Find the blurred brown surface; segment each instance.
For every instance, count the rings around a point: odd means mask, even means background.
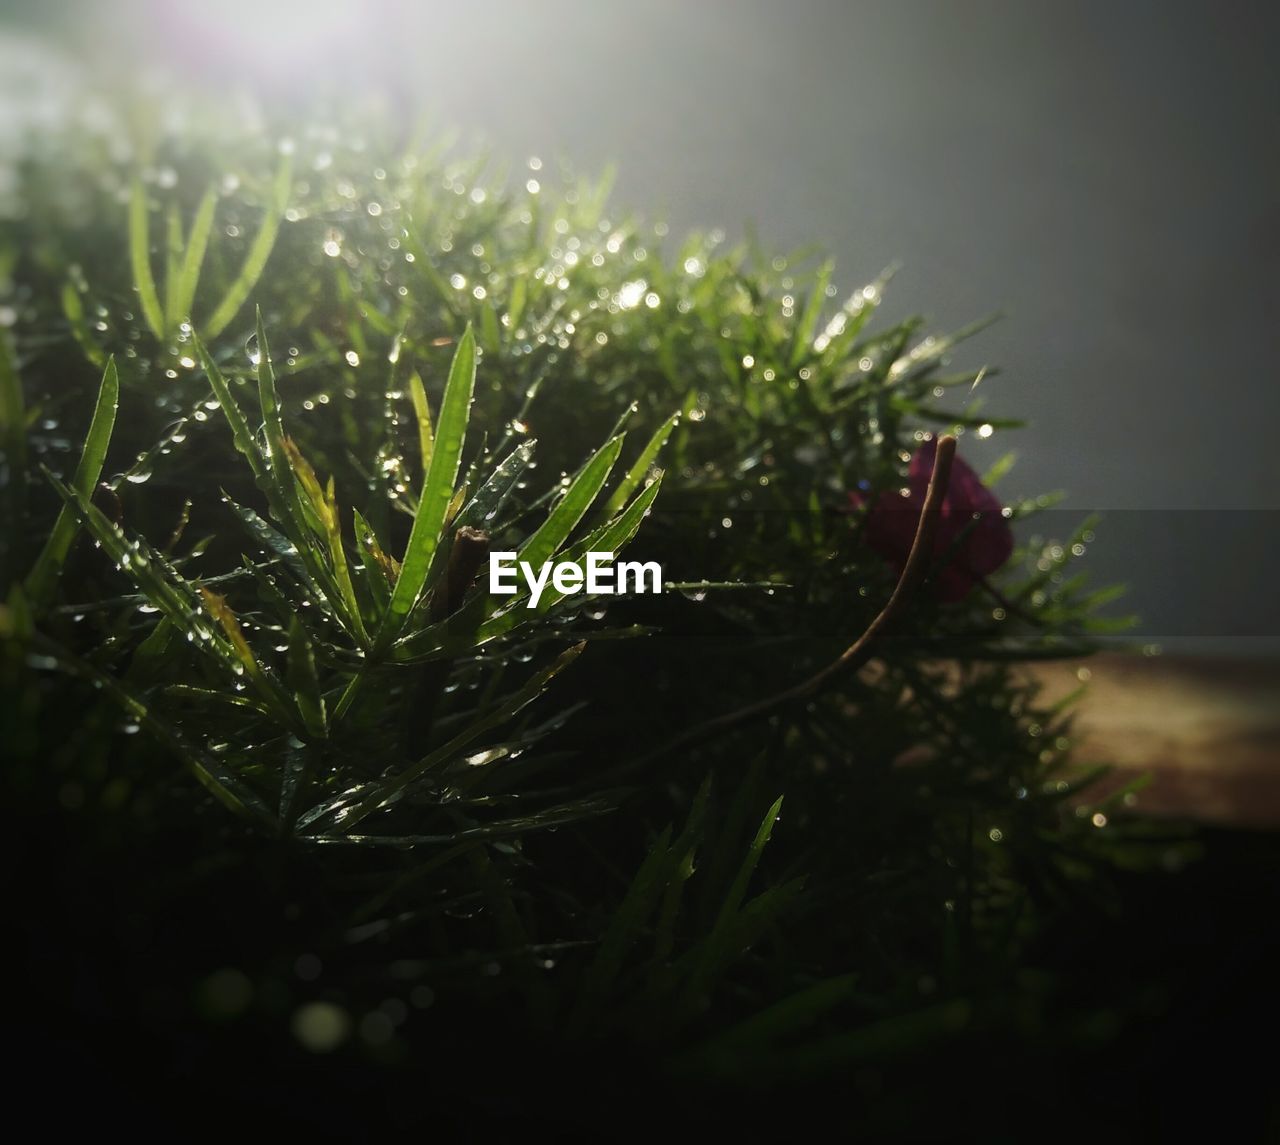
[[[1151,782],[1137,794],[1136,811],[1154,815],[1185,817],[1208,823],[1254,827],[1280,827],[1280,662],[1259,660],[1105,654],[1084,661],[1045,665],[1027,669],[1045,685],[1044,698],[1055,699],[1087,682],[1087,691],[1076,706],[1072,737],[1077,761],[1113,764],[1114,770],[1090,795],[1118,787],[1145,773]]]

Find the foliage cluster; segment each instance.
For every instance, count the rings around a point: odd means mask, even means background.
[[[1087,654],[1107,627],[1094,613],[1113,593],[1091,590],[1076,566],[1094,522],[1059,540],[1035,531],[1048,499],[1006,497],[1020,547],[1000,576],[954,604],[919,591],[868,667],[770,715],[688,742],[689,727],[791,686],[828,663],[870,624],[893,588],[894,574],[866,544],[848,493],[895,490],[925,433],[1009,428],[981,413],[980,373],[947,366],[959,335],[928,335],[919,320],[877,324],[885,278],[840,297],[830,265],[701,234],[680,240],[609,208],[607,183],[552,176],[536,160],[518,178],[366,120],[325,126],[246,121],[227,111],[116,109],[31,144],[0,231],[4,472],[4,713],[11,789],[28,810],[55,802],[83,863],[113,863],[136,914],[178,910],[187,929],[179,1012],[253,1024],[277,1043],[392,1058],[431,1041],[412,1009],[432,999],[465,1013],[491,1002],[572,1040],[616,1037],[654,1047],[690,1075],[810,1074],[936,1043],[979,1021],[989,998],[1019,994],[1014,1021],[1033,1031],[1053,1023],[1056,984],[1013,975],[1060,909],[1106,909],[1106,868],[1168,856],[1164,834],[1079,801],[1090,772],[1070,760],[1070,704],[1043,704],[1022,662]],[[661,561],[671,583],[660,598],[491,600],[475,582],[488,543],[534,560],[610,548]],[[219,926],[248,919],[234,943]],[[1007,482],[1008,457],[984,478]]]

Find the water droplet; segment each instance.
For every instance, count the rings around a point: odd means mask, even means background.
[[[294,1013],[291,1026],[294,1035],[304,1048],[314,1053],[327,1053],[336,1049],[349,1035],[351,1027],[350,1017],[344,1009],[329,1002],[315,1001],[302,1006]]]

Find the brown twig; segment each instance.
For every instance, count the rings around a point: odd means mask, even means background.
[[[875,640],[902,612],[926,572],[933,550],[949,480],[956,444],[955,436],[945,435],[938,438],[933,469],[912,546],[892,594],[882,609],[859,637],[836,659],[805,680],[778,693],[690,728],[663,746],[661,754],[683,747],[706,736],[768,713],[787,703],[807,698],[838,674],[858,669],[872,657]]]
[[[445,576],[434,592],[428,609],[430,620],[434,623],[444,619],[457,611],[466,593],[472,586],[478,571],[489,556],[490,537],[486,532],[467,526],[457,529],[449,556]]]

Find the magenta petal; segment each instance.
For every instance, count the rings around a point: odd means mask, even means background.
[[[958,508],[970,513],[992,513],[998,517],[1002,507],[993,493],[983,485],[979,476],[964,460],[956,456],[953,461],[947,499]]]
[[[866,540],[872,549],[899,567],[905,563],[914,540],[924,499],[913,491],[908,497],[891,493],[878,495],[867,517]]]
[[[962,600],[981,578],[996,571],[1010,559],[1014,545],[1013,535],[997,497],[983,485],[979,475],[957,455],[954,459],[933,548],[933,556],[939,563],[930,575],[934,593],[945,602]],[[936,437],[923,442],[912,456],[908,471],[908,495],[880,494],[871,500],[866,525],[867,544],[900,571],[904,567],[915,536],[937,453]],[[857,509],[869,501],[860,492],[849,493],[850,504]]]
[[[944,603],[953,603],[965,599],[976,583],[975,578],[970,575],[964,567],[953,561],[933,572],[930,580],[936,597]]]
[[[939,543],[935,548],[936,555],[951,552],[949,564],[966,574],[971,582],[994,572],[1004,565],[1012,555],[1014,538],[998,499],[982,482],[975,470],[957,455],[953,461],[948,489],[944,504],[944,519],[938,533]]]
[[[994,513],[983,512],[980,519],[974,526],[965,546],[966,564],[977,576],[985,576],[995,572],[1010,559],[1014,546],[1013,532],[1005,519],[998,510]]]

